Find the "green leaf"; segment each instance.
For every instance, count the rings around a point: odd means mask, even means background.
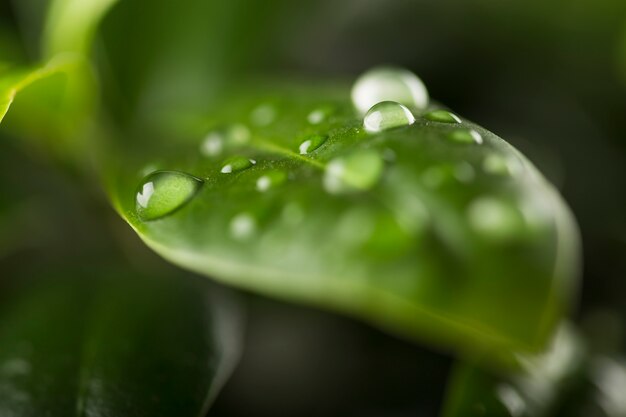
[[[173,263],[232,285],[299,302],[309,303],[339,310],[400,333],[461,351],[488,348],[505,352],[539,349],[545,344],[570,301],[575,288],[578,250],[577,230],[569,211],[555,190],[518,151],[492,133],[466,120],[462,124],[433,122],[419,116],[414,125],[368,134],[342,86],[273,86],[267,83],[264,91],[251,88],[218,101],[183,126],[160,122],[122,134],[107,159],[106,180],[115,207],[150,247]],[[197,193],[162,196],[173,188],[161,188],[147,175],[156,171],[181,172],[204,181]],[[152,199],[180,203],[158,207],[159,216],[142,217],[142,206]]]
[[[460,363],[453,372],[450,382],[447,399],[442,413],[443,417],[471,417],[475,416],[506,417],[549,417],[565,415],[566,410],[577,409],[570,404],[575,401],[578,393],[587,389],[584,373],[588,358],[586,349],[579,335],[568,325],[563,325],[556,334],[548,349],[538,355],[520,357],[521,369],[511,374],[501,375],[485,370],[480,361],[476,363]]]
[[[69,52],[83,54],[88,54],[97,27],[101,20],[118,0],[54,0],[51,5],[47,18],[45,30],[43,37],[43,49],[46,56],[51,57],[61,53]]]
[[[0,68],[0,122],[1,122],[11,106],[17,94],[32,84],[36,82],[55,75],[69,72],[76,68],[79,63],[78,59],[66,56],[62,56],[51,60],[47,64],[33,68],[21,68],[17,69],[11,68]]]
[[[0,318],[0,415],[20,417],[47,415],[52,417],[113,415],[118,416],[201,416],[220,387],[232,366],[233,356],[237,351],[238,324],[234,312],[200,282],[155,276],[146,278],[115,271],[107,274],[94,271],[65,271],[64,275],[53,275],[45,278],[19,277],[25,283],[20,290],[4,292]]]

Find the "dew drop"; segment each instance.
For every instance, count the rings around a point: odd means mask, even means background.
[[[436,110],[425,114],[424,118],[428,120],[443,123],[462,123],[461,119],[456,115],[448,111],[444,110]]]
[[[136,209],[139,216],[145,220],[152,220],[160,218],[172,213],[184,205],[191,200],[203,184],[203,181],[186,173],[175,171],[158,171],[148,175],[143,179],[136,194]]]
[[[522,168],[520,164],[516,160],[494,153],[495,154],[490,154],[484,158],[482,165],[483,170],[487,173],[494,175],[504,176],[509,175],[515,175],[519,173]]]
[[[374,186],[378,181],[382,175],[384,163],[379,153],[369,150],[352,153],[350,156],[336,158],[330,161],[325,168],[324,181],[324,186],[327,191],[334,194],[353,191],[366,190]]]
[[[273,171],[263,175],[257,179],[256,185],[256,189],[261,192],[264,192],[285,182],[287,178],[286,172],[281,171]]]
[[[241,240],[239,241],[247,240],[255,234],[257,226],[255,219],[250,214],[246,213],[240,213],[231,219],[229,226],[231,235],[235,240]]]
[[[475,231],[482,236],[488,239],[501,241],[513,238],[521,232],[524,226],[524,222],[523,218],[513,205],[492,197],[482,197],[473,201],[470,205],[468,211],[468,217],[470,224]]]
[[[483,140],[482,136],[476,131],[472,129],[458,129],[451,132],[448,136],[450,140],[458,143],[462,143],[471,144],[471,143],[482,144]]]
[[[371,133],[376,133],[391,129],[410,125],[415,122],[415,118],[408,108],[396,102],[390,101],[384,101],[374,105],[365,115],[363,124],[365,129]]]
[[[320,135],[316,134],[310,136],[299,145],[299,152],[301,155],[305,155],[317,149],[326,142],[328,137],[325,135]]]
[[[246,144],[249,140],[251,135],[249,129],[245,125],[237,123],[230,126],[226,131],[226,136],[229,143],[233,145],[241,145]]]
[[[445,170],[441,167],[437,166],[433,166],[424,171],[421,177],[424,184],[428,187],[432,189],[438,188],[445,182],[446,178],[446,174]]]
[[[457,180],[463,183],[468,183],[472,181],[475,177],[475,171],[471,164],[467,163],[468,162],[464,162],[457,165],[454,170],[454,175]]]
[[[395,101],[416,110],[423,110],[428,104],[428,93],[423,83],[416,75],[409,71],[401,68],[387,67],[379,67],[370,70],[361,75],[354,84],[351,93],[353,104],[358,111],[363,114],[376,104],[382,101]]]
[[[239,172],[249,168],[257,163],[254,160],[239,156],[235,156],[228,159],[223,164],[220,172],[226,174]]]
[[[208,134],[204,139],[201,144],[200,150],[203,155],[211,157],[219,155],[222,153],[224,146],[224,138],[219,132],[215,131]]]
[[[266,126],[272,123],[275,119],[276,115],[276,111],[274,107],[270,104],[262,104],[254,109],[251,114],[250,118],[253,123],[258,126]]]
[[[283,208],[282,213],[282,217],[285,222],[290,225],[296,225],[303,221],[305,216],[304,210],[302,208],[298,203],[294,202],[290,202]]]

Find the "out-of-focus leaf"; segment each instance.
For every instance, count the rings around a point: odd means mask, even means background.
[[[63,160],[77,160],[84,163],[92,134],[87,133],[91,126],[90,121],[93,114],[96,89],[95,81],[88,63],[78,55],[62,54],[52,59],[45,65],[31,69],[12,69],[0,74],[0,120],[4,131],[20,138],[21,141],[33,143],[46,154],[51,154]]]
[[[547,341],[576,288],[577,230],[568,210],[557,193],[525,158],[500,138],[467,120],[460,124],[433,122],[419,116],[414,125],[369,135],[353,109],[344,88],[312,88],[290,87],[218,101],[185,130],[172,131],[161,127],[125,134],[109,157],[109,192],[118,210],[149,246],[171,262],[228,283],[278,297],[334,308],[419,339],[442,343],[452,349],[496,348],[510,351],[540,348]],[[153,171],[177,171],[149,177],[142,178]],[[151,199],[157,205],[148,210],[142,209]]]
[[[584,383],[584,370],[587,363],[586,350],[581,339],[570,326],[565,325],[560,328],[547,351],[539,355],[520,357],[521,370],[513,375],[499,375],[483,370],[479,366],[466,363],[458,365],[451,378],[448,396],[442,415],[446,417],[549,417],[562,416],[565,408],[571,404],[573,395]]]
[[[34,68],[23,68],[17,69],[9,68],[1,68],[0,77],[0,122],[2,121],[18,93],[32,84],[43,79],[59,74],[66,73],[74,69],[78,64],[78,60],[68,57],[59,57],[42,66]]]
[[[83,54],[88,54],[92,40],[98,24],[107,11],[115,4],[118,0],[53,0],[47,18],[45,31],[43,37],[43,50],[45,56],[52,57],[60,53],[65,53],[69,52]]]
[[[60,276],[25,283],[21,289],[3,295],[0,317],[0,415],[18,417],[48,416],[52,417],[113,415],[118,416],[199,416],[203,413],[230,370],[237,348],[238,323],[231,308],[198,281],[153,277],[140,278],[127,273],[72,270]]]

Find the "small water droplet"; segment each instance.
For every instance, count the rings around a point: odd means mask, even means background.
[[[456,115],[448,111],[444,110],[437,110],[426,113],[424,116],[425,119],[432,121],[443,123],[462,123],[461,119]]]
[[[365,243],[371,236],[374,231],[375,223],[375,219],[373,214],[368,208],[358,206],[349,210],[340,216],[335,226],[335,232],[338,238],[344,245],[356,247]]]
[[[513,205],[504,201],[491,197],[482,197],[473,201],[468,208],[468,216],[470,224],[475,231],[484,237],[493,240],[507,240],[516,236],[522,231],[524,224],[523,218]]]
[[[464,183],[468,183],[472,181],[475,177],[475,171],[471,164],[467,163],[468,162],[464,162],[457,165],[454,170],[454,175],[457,180]]]
[[[423,183],[428,187],[434,189],[439,188],[445,181],[447,176],[445,170],[441,167],[437,166],[433,166],[425,170],[421,176]]]
[[[142,180],[141,184],[136,194],[136,209],[140,217],[145,220],[152,220],[160,218],[170,214],[180,208],[193,198],[203,184],[203,181],[186,173],[175,171],[158,171],[150,174]]]
[[[339,193],[369,189],[375,185],[382,175],[384,164],[380,155],[376,152],[370,150],[366,150],[351,154],[345,157],[336,158],[330,161],[325,168],[324,181],[324,186],[327,191],[331,193]]]
[[[239,172],[249,168],[257,162],[254,160],[239,156],[235,156],[230,158],[224,162],[220,172],[226,174]]]
[[[395,101],[416,110],[423,110],[428,104],[428,93],[423,83],[416,75],[409,71],[404,69],[391,67],[377,67],[366,72],[358,78],[353,87],[351,93],[353,104],[358,111],[363,114],[376,104],[382,101]]]
[[[393,150],[389,148],[385,148],[382,153],[382,158],[387,162],[395,162],[395,161],[397,157],[396,153]]]
[[[273,171],[263,175],[257,179],[256,185],[256,189],[261,192],[265,192],[271,188],[281,184],[286,181],[287,177],[286,173],[282,171]]]
[[[229,226],[231,235],[235,240],[241,240],[239,241],[247,240],[255,234],[257,226],[256,221],[250,214],[246,213],[241,213],[232,218]]]
[[[294,202],[290,202],[283,208],[282,213],[282,217],[284,221],[288,224],[292,225],[296,225],[304,220],[305,214],[302,208],[298,203]]]
[[[325,135],[320,135],[316,134],[310,136],[300,144],[299,148],[299,152],[301,155],[305,155],[319,148],[321,145],[325,143],[328,137]]]
[[[233,145],[241,145],[246,144],[249,140],[251,135],[249,129],[245,125],[237,123],[229,127],[226,131],[226,136],[229,143]]]
[[[461,143],[472,144],[470,143],[482,144],[483,140],[482,136],[476,131],[472,129],[457,129],[449,133],[448,138],[452,141]]]
[[[408,108],[396,102],[390,101],[384,101],[374,105],[367,113],[364,118],[364,128],[371,133],[376,133],[391,129],[410,125],[415,122],[415,118]]]
[[[514,175],[518,174],[521,169],[521,165],[516,160],[497,154],[493,153],[485,157],[482,164],[482,167],[484,171],[490,174],[503,176],[510,175]]]
[[[203,155],[211,157],[212,156],[216,156],[221,154],[223,150],[224,146],[224,139],[222,135],[217,131],[213,131],[208,134],[204,139],[201,144],[200,150]]]
[[[260,126],[266,126],[270,124],[275,120],[276,114],[276,109],[270,104],[262,104],[253,110],[250,116],[251,120],[255,125]]]

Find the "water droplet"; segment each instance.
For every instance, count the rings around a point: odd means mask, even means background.
[[[482,165],[484,171],[490,174],[503,176],[510,175],[515,175],[519,173],[522,168],[521,167],[520,163],[513,159],[494,153],[495,154],[490,154],[484,158]]]
[[[243,240],[247,240],[255,234],[257,225],[255,219],[250,214],[246,213],[241,213],[232,218],[229,226],[231,235],[234,239],[242,241]]]
[[[251,120],[255,125],[260,126],[266,126],[272,123],[276,116],[276,110],[272,105],[268,104],[262,104],[253,110],[250,116]]]
[[[221,154],[223,150],[224,146],[224,139],[222,135],[216,131],[209,133],[204,139],[201,144],[200,150],[203,155],[211,157],[212,156],[216,156]]]
[[[436,110],[425,114],[424,117],[428,120],[443,123],[462,123],[461,119],[456,115],[448,111],[444,110]]]
[[[249,129],[245,125],[241,124],[234,124],[226,130],[226,135],[229,143],[233,145],[241,145],[246,144],[249,140],[251,135]]]
[[[486,238],[494,240],[507,240],[516,236],[523,230],[524,223],[523,218],[513,205],[501,200],[491,197],[482,197],[473,201],[470,205],[468,211],[469,222],[474,230],[481,235]]]
[[[169,214],[180,208],[193,198],[203,183],[203,181],[186,173],[174,171],[157,171],[147,176],[142,182],[136,194],[136,209],[140,217],[145,220],[152,220],[160,218]]]
[[[405,69],[389,67],[380,67],[369,70],[358,78],[352,89],[351,95],[353,104],[358,111],[363,114],[376,104],[382,101],[395,101],[416,110],[424,109],[428,104],[428,93],[422,81],[413,73]]]
[[[360,190],[365,190],[374,186],[378,181],[382,174],[384,165],[382,159],[379,154],[370,150],[357,152],[345,157],[336,158],[330,161],[325,168],[324,181],[324,186],[327,191],[331,193],[339,193]]]
[[[397,157],[396,153],[391,149],[389,148],[385,148],[382,153],[382,157],[385,161],[390,162],[395,162],[395,161]]]
[[[271,188],[283,183],[287,178],[286,172],[280,171],[273,171],[263,175],[257,179],[256,185],[256,189],[261,192],[265,192]]]
[[[464,183],[468,183],[472,181],[475,177],[475,171],[473,167],[468,162],[464,162],[457,165],[454,170],[454,175],[457,180]]]
[[[224,162],[220,172],[223,173],[233,173],[242,171],[249,168],[257,163],[254,160],[239,156],[235,156],[230,158]]]
[[[299,204],[294,202],[290,202],[283,208],[282,213],[282,217],[285,222],[291,225],[296,225],[304,220],[305,214],[302,208]]]
[[[300,144],[299,148],[299,152],[301,155],[305,155],[319,148],[323,144],[325,143],[328,137],[325,135],[320,135],[316,134],[310,136],[304,141]]]
[[[412,125],[415,121],[415,118],[408,108],[396,102],[390,101],[384,101],[374,105],[367,113],[364,118],[364,128],[371,133],[375,133],[399,127]]]
[[[338,238],[344,245],[356,247],[365,243],[373,235],[375,224],[375,219],[373,213],[368,209],[362,206],[357,206],[341,215],[337,221],[334,230]]]
[[[458,129],[451,132],[447,137],[454,142],[472,144],[470,143],[482,144],[483,140],[482,136],[476,131],[472,129]]]
[[[444,168],[438,166],[430,167],[424,171],[421,177],[423,182],[426,186],[430,188],[435,189],[441,186],[445,181],[447,176]]]

